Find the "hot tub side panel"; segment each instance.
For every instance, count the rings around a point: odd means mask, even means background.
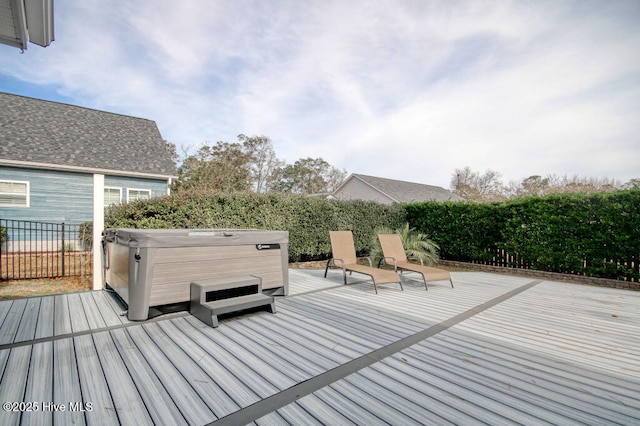
[[[193,247],[172,247],[158,248],[154,256],[149,306],[155,306],[186,301],[190,301],[190,283],[193,281],[242,275],[254,275],[261,277],[263,291],[275,290],[280,294],[286,295],[288,291],[288,252],[286,244],[280,244],[280,248],[270,249],[258,249],[256,244],[244,245]]]

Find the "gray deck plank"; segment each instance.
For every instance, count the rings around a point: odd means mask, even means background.
[[[83,403],[82,394],[74,345],[72,337],[53,341],[53,400],[55,404]],[[65,411],[54,411],[54,423],[64,425],[86,425],[84,412],[78,411],[65,410]]]
[[[34,338],[36,332],[36,328],[40,306],[40,298],[36,297],[31,298],[27,298],[25,308],[23,312],[19,327],[18,328],[14,342],[18,342],[30,340]]]
[[[220,418],[224,425],[237,418],[248,424],[464,424],[485,423],[640,424],[640,292],[536,281],[524,278],[478,273],[453,273],[456,288],[435,284],[426,292],[421,282],[408,283],[403,292],[389,286],[375,296],[369,281],[353,279],[348,287],[320,277],[323,271],[290,273],[291,297],[276,298],[278,313],[253,312],[222,319],[218,328],[212,328],[190,316],[162,316],[145,323],[133,323],[122,317],[110,294],[102,292],[0,302],[0,336],[10,348],[0,350],[0,399],[19,402],[37,398],[68,406],[69,402],[94,404],[92,412],[55,412],[45,415],[1,416],[0,424],[48,424],[68,424],[141,423],[202,425]],[[527,290],[504,300],[432,335],[420,332],[524,285]],[[417,330],[426,339],[407,347],[396,343]],[[379,360],[369,353],[390,344],[399,350]],[[50,337],[54,332],[58,339],[33,344],[29,339]],[[338,368],[352,360],[355,370]],[[38,316],[29,314],[39,302]],[[330,372],[350,372],[342,378]],[[296,279],[304,283],[296,291]],[[80,330],[81,335],[63,336]]]
[[[84,309],[81,298],[79,293],[71,293],[67,295],[68,306],[71,324],[71,328],[74,333],[79,332],[85,331],[90,329],[89,322],[87,318],[87,314]]]
[[[259,395],[241,381],[239,378],[221,364],[212,353],[206,350],[211,347],[211,341],[201,334],[192,333],[188,335],[188,329],[194,329],[188,324],[186,324],[181,320],[167,322],[160,327],[170,335],[176,344],[184,350],[186,354],[204,370],[233,400],[239,407],[245,407],[260,400]]]
[[[113,400],[118,417],[120,424],[152,425],[153,422],[137,389],[109,333],[107,332],[101,332],[93,335],[93,339],[96,351]]]
[[[103,318],[94,298],[93,297],[92,292],[85,292],[79,293],[87,323],[90,329],[97,329],[106,327],[106,324]]]
[[[87,424],[110,424],[119,425],[116,407],[113,401],[109,387],[104,375],[102,367],[91,335],[73,337],[76,354],[76,359],[82,392],[83,403],[92,403],[92,410],[85,413]],[[118,392],[115,388],[113,392]]]
[[[317,352],[324,355],[328,358],[332,358],[338,363],[344,363],[362,354],[361,351],[351,349],[334,340],[332,335],[325,333],[320,333],[315,325],[304,321],[301,317],[280,310],[278,314],[281,319],[278,323],[266,321],[263,326],[269,333],[273,333],[285,337],[289,336],[296,339],[296,341],[313,352]]]
[[[171,321],[189,338],[196,342],[218,363],[230,373],[232,377],[228,377],[228,382],[231,386],[235,386],[239,382],[242,387],[248,392],[257,394],[259,398],[264,398],[277,392],[278,388],[266,378],[262,374],[260,370],[256,371],[247,365],[232,352],[230,352],[222,345],[217,342],[215,333],[210,333],[211,327],[196,319],[191,320],[188,318],[178,319]]]
[[[6,344],[14,342],[27,303],[27,299],[15,299],[13,302],[8,312],[2,325],[0,337],[0,344]]]
[[[173,363],[165,355],[142,327],[133,327],[127,330],[131,337],[146,360],[172,398],[175,404],[189,424],[194,425],[200,425],[208,423],[216,419],[215,415],[207,406],[192,386],[192,382],[187,381]],[[160,346],[164,343],[160,341]]]
[[[265,333],[265,328],[261,326],[272,321],[253,322],[247,321],[235,321],[228,324],[229,328],[238,333],[242,333],[246,337],[254,341],[259,345],[270,349],[275,357],[289,360],[294,363],[301,366],[307,374],[314,375],[319,374],[339,365],[332,357],[326,358],[323,353],[317,350],[311,350],[307,347],[298,343],[298,335],[291,335],[286,337],[274,332]]]
[[[56,336],[72,333],[71,321],[68,303],[67,298],[67,294],[63,295],[56,295],[54,303],[54,332]]]
[[[194,362],[185,352],[173,339],[181,337],[179,331],[168,322],[166,323],[160,322],[156,324],[148,324],[143,327],[164,353],[172,362],[181,373],[210,408],[217,418],[230,414],[240,408],[238,404],[216,383],[215,379],[207,374],[201,367],[199,362]]]
[[[277,412],[279,414],[292,425],[347,425],[366,424],[362,422],[356,422],[349,419],[346,413],[341,412],[335,407],[329,404],[324,400],[320,399],[317,395],[313,394],[304,397],[297,401],[279,409]]]
[[[113,330],[111,333],[118,351],[122,358],[141,396],[154,423],[159,424],[170,424],[177,425],[188,424],[186,420],[182,415],[167,390],[162,384],[153,370],[142,354],[137,348],[135,343],[126,330]]]
[[[248,364],[258,368],[258,366],[263,365],[263,369],[273,372],[272,377],[280,376],[277,380],[282,382],[282,390],[294,384],[308,379],[314,376],[309,371],[305,371],[305,368],[289,359],[279,356],[273,352],[272,347],[264,347],[254,340],[228,327],[220,327],[218,331],[223,335],[227,337],[229,342],[233,341],[234,345],[237,345],[239,351],[251,354],[251,360],[247,358]]]
[[[25,346],[11,349],[6,364],[0,384],[0,402],[28,402],[23,399],[28,374],[31,355],[31,346]],[[17,425],[20,421],[21,413],[19,410],[13,411],[7,411],[3,410],[2,417],[3,424],[8,425]]]
[[[10,310],[13,303],[13,300],[0,300],[0,333],[2,329],[2,325],[7,315]]]
[[[106,325],[107,326],[114,326],[119,325],[125,323],[124,318],[127,318],[124,316],[119,314],[119,311],[114,310],[114,305],[111,304],[109,300],[112,296],[104,291],[92,291],[91,294]]]
[[[185,317],[184,320],[190,322],[195,326],[199,328],[201,332],[215,340],[215,342],[238,359],[252,370],[257,372],[279,390],[285,389],[298,383],[280,370],[272,367],[267,360],[263,360],[255,354],[255,349],[247,350],[247,348],[238,343],[235,338],[231,338],[222,332],[224,329],[224,323],[217,328],[212,328],[204,324],[194,317]]]
[[[24,397],[24,401],[32,401],[40,403],[38,411],[29,411],[22,413],[21,421],[21,425],[49,425],[53,423],[53,409],[49,408],[44,405],[53,402],[53,342],[43,342],[33,346],[29,370],[28,380]]]
[[[54,296],[46,296],[41,298],[40,308],[39,312],[37,325],[36,327],[35,338],[44,338],[54,336]]]
[[[128,323],[132,322],[127,318],[127,309],[126,305],[119,297],[115,291],[106,289],[104,289],[96,293],[103,295],[102,296],[102,299],[106,301],[113,311],[118,317],[122,323]]]

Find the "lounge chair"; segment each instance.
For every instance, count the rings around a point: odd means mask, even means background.
[[[376,295],[377,293],[377,285],[393,283],[399,283],[402,291],[403,289],[401,279],[397,272],[373,267],[371,260],[368,256],[369,266],[358,264],[356,254],[352,231],[330,231],[330,235],[332,250],[332,257],[327,263],[324,276],[326,278],[329,267],[342,269],[343,273],[344,284],[347,285],[346,271],[350,273],[355,272],[370,276],[373,282]]]
[[[420,265],[409,262],[407,258],[406,253],[399,234],[379,234],[378,237],[383,253],[384,258],[380,260],[387,264],[393,266],[395,271],[406,271],[419,273],[422,275],[425,287],[428,291],[427,283],[429,281],[449,280],[453,289],[453,284],[450,273],[445,270],[437,268],[425,266],[422,261]]]

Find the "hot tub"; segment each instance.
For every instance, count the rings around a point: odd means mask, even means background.
[[[128,319],[133,320],[147,320],[150,307],[190,302],[190,283],[195,281],[247,275],[259,277],[262,282],[262,292],[269,295],[288,295],[288,232],[244,229],[108,229],[104,232],[105,268],[105,283],[115,291],[128,305]]]

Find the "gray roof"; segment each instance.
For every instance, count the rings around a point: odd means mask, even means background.
[[[0,93],[0,161],[5,160],[33,165],[33,163],[54,166],[88,169],[109,170],[126,173],[174,176],[176,171],[170,155],[154,121],[76,106],[4,93]]]
[[[391,198],[396,202],[403,203],[427,201],[464,201],[463,198],[441,187],[436,186],[410,182],[377,177],[359,174],[352,174],[352,177],[359,179]]]

